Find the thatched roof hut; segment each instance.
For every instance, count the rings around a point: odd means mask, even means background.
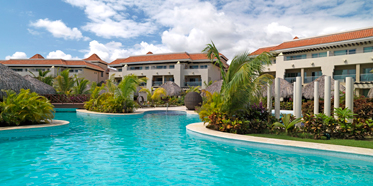
[[[176,83],[169,81],[166,82],[159,87],[161,87],[165,89],[167,93],[167,96],[180,96],[182,91],[181,87],[176,84]]]
[[[57,94],[56,90],[51,86],[41,81],[40,81],[29,75],[24,76],[24,78],[30,82],[35,88],[35,92],[42,95],[45,94]]]
[[[220,92],[221,90],[222,85],[223,81],[224,80],[218,80],[220,81],[216,81],[206,88],[205,90],[211,93],[212,94],[216,92]]]
[[[319,86],[318,93],[320,98],[324,98],[325,86],[325,75],[324,75],[322,76],[321,76],[312,82],[304,86],[303,85],[302,91],[302,95],[307,99],[313,99],[314,97],[314,82],[317,81],[319,82]],[[331,94],[332,98],[334,94],[334,80],[335,79],[331,78]],[[339,89],[341,91],[345,91],[345,88],[341,83]]]
[[[280,80],[280,97],[285,98],[289,98],[293,96],[293,84],[292,84],[285,80],[281,78],[279,78]],[[267,97],[267,86],[263,86],[262,89],[262,95],[263,97]],[[271,93],[273,97],[275,94],[275,80],[273,80],[272,85]]]
[[[13,70],[2,64],[0,64],[0,99],[2,99],[2,97],[6,95],[6,93],[1,91],[2,89],[7,90],[12,90],[18,93],[19,93],[21,89],[30,89],[31,91],[35,91],[35,87],[28,81],[23,77],[16,72],[13,71]]]

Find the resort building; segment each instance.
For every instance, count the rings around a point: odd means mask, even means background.
[[[354,86],[357,94],[361,94],[366,95],[373,86],[373,74],[371,71],[373,68],[373,28],[366,28],[357,30],[307,38],[301,38],[295,37],[292,41],[287,41],[275,46],[260,48],[249,55],[258,55],[264,52],[272,52],[275,56],[272,60],[272,64],[265,67],[265,72],[271,74],[275,77],[282,78],[290,82],[294,82],[297,76],[301,76],[303,85],[311,82],[322,75],[331,76],[334,80],[339,80],[343,83],[345,77],[352,77],[355,81]]]
[[[116,80],[119,81],[126,75],[133,74],[139,77],[145,77],[148,79],[146,84],[142,85],[149,89],[153,87],[158,87],[167,81],[171,81],[183,88],[190,86],[201,86],[202,88],[206,88],[203,82],[216,81],[221,79],[220,67],[216,64],[213,64],[207,57],[205,53],[188,53],[186,52],[180,53],[154,54],[149,52],[145,55],[131,56],[127,58],[118,59],[110,63],[110,67],[117,69],[117,72],[110,72],[110,75],[115,74]],[[224,68],[228,67],[227,63],[228,59],[224,55],[220,54],[221,60],[224,64]]]
[[[58,76],[58,71],[62,71],[66,69],[70,69],[70,75],[74,77],[75,73],[78,77],[83,77],[88,80],[97,82],[97,83],[105,81],[108,77],[108,63],[102,60],[95,54],[94,54],[87,58],[82,60],[74,60],[52,59],[45,59],[41,54],[37,54],[29,59],[20,59],[0,60],[0,63],[7,66],[18,73],[23,76],[28,75],[33,75],[29,72],[31,72],[37,76],[39,70],[44,71],[50,70],[51,72],[46,75]]]

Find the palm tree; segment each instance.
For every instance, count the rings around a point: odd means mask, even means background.
[[[69,74],[69,69],[67,69],[58,74],[60,75],[58,75],[55,79],[54,84],[54,86],[57,92],[69,95],[71,91],[75,84],[75,82],[74,78],[71,78]]]
[[[73,94],[89,94],[90,90],[88,90],[88,88],[89,80],[88,80],[84,78],[77,78],[77,76],[75,76],[75,80],[76,84],[72,89]]]
[[[221,69],[221,73],[223,80],[221,90],[221,94],[224,100],[223,110],[230,113],[234,112],[236,110],[243,109],[253,103],[258,103],[261,97],[260,90],[262,86],[266,84],[271,82],[272,76],[266,74],[262,74],[263,64],[271,64],[270,62],[271,54],[265,52],[255,57],[249,55],[249,53],[245,52],[241,54],[234,57],[227,71],[225,71],[225,67],[220,59],[220,55],[213,42],[212,44],[208,44],[202,52],[206,52],[209,59],[214,63],[219,65]]]
[[[210,85],[214,82],[211,80],[208,82],[204,81],[203,84],[204,82],[205,87],[211,86]]]
[[[154,91],[152,96],[151,97],[152,100],[157,100],[163,97],[167,96],[167,93],[165,89],[161,87],[158,88]]]
[[[117,87],[114,92],[114,96],[115,100],[121,103],[123,108],[124,112],[130,112],[133,108],[134,104],[133,97],[134,93],[137,89],[137,87],[143,82],[147,80],[144,78],[139,78],[135,75],[126,75],[128,76],[124,76],[122,80]]]
[[[47,74],[52,71],[48,70],[47,70],[43,72],[42,70],[38,70],[38,76],[36,76],[33,72],[29,71],[33,76],[34,78],[38,79],[38,80],[43,82],[47,84],[52,86],[53,84],[53,78],[54,80],[53,76],[49,75],[48,77]]]

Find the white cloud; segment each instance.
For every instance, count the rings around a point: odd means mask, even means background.
[[[151,44],[144,42],[139,43],[141,44],[134,44],[136,45],[129,47],[131,48],[124,48],[124,46],[119,42],[114,42],[114,41],[104,44],[98,42],[98,41],[94,40],[92,41],[91,41],[89,45],[89,49],[81,51],[82,52],[86,53],[84,57],[86,58],[95,53],[96,54],[103,60],[107,62],[111,62],[118,58],[123,58],[127,57],[131,55],[143,55],[150,51],[154,53],[162,53],[171,52],[167,49],[163,47],[165,46]]]
[[[6,56],[5,58],[6,60],[13,59],[27,59],[27,57],[26,53],[22,52],[15,52],[14,54],[10,56]]]
[[[214,0],[210,1],[194,0],[157,0],[153,1],[143,0],[132,1],[114,0],[64,0],[72,5],[83,9],[89,21],[81,28],[103,38],[135,39],[141,37],[140,44],[132,46],[125,46],[116,41],[104,44],[91,40],[89,53],[93,51],[101,52],[109,62],[116,56],[125,56],[137,54],[145,48],[153,46],[162,51],[181,52],[181,51],[200,52],[208,42],[213,41],[221,52],[231,59],[236,54],[246,51],[252,52],[261,47],[276,45],[287,40],[291,40],[296,36],[302,38],[372,26],[373,12],[372,14],[373,5],[370,1],[338,0],[315,0],[311,1],[295,0],[275,0],[271,1],[263,0]],[[161,37],[160,43],[154,44],[147,40],[149,35],[152,41],[156,37]]]
[[[63,59],[67,60],[76,59],[80,59],[77,57],[73,57],[69,54],[65,54],[64,52],[60,50],[55,50],[57,51],[53,51],[48,54],[46,58],[51,59]]]
[[[27,29],[30,34],[35,35],[40,35],[40,33],[39,32],[32,29],[28,29],[30,28]]]
[[[66,24],[61,21],[62,20],[50,21],[50,20],[46,18],[47,19],[39,19],[38,21],[34,22],[31,23],[31,26],[38,28],[44,28],[51,33],[52,33],[53,36],[59,38],[63,38],[66,40],[71,39],[71,40],[75,39],[80,40],[78,39],[82,39],[86,40],[90,38],[88,38],[83,36],[80,30],[77,28],[76,27],[72,28],[67,27]]]

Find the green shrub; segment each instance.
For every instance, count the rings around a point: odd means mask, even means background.
[[[20,93],[18,94],[11,90],[1,90],[6,92],[7,95],[3,98],[3,102],[0,102],[0,126],[28,125],[35,124],[48,123],[54,118],[54,114],[53,105],[49,101],[49,100],[42,96],[40,96],[36,93],[30,93],[29,89],[27,90],[21,89]]]

